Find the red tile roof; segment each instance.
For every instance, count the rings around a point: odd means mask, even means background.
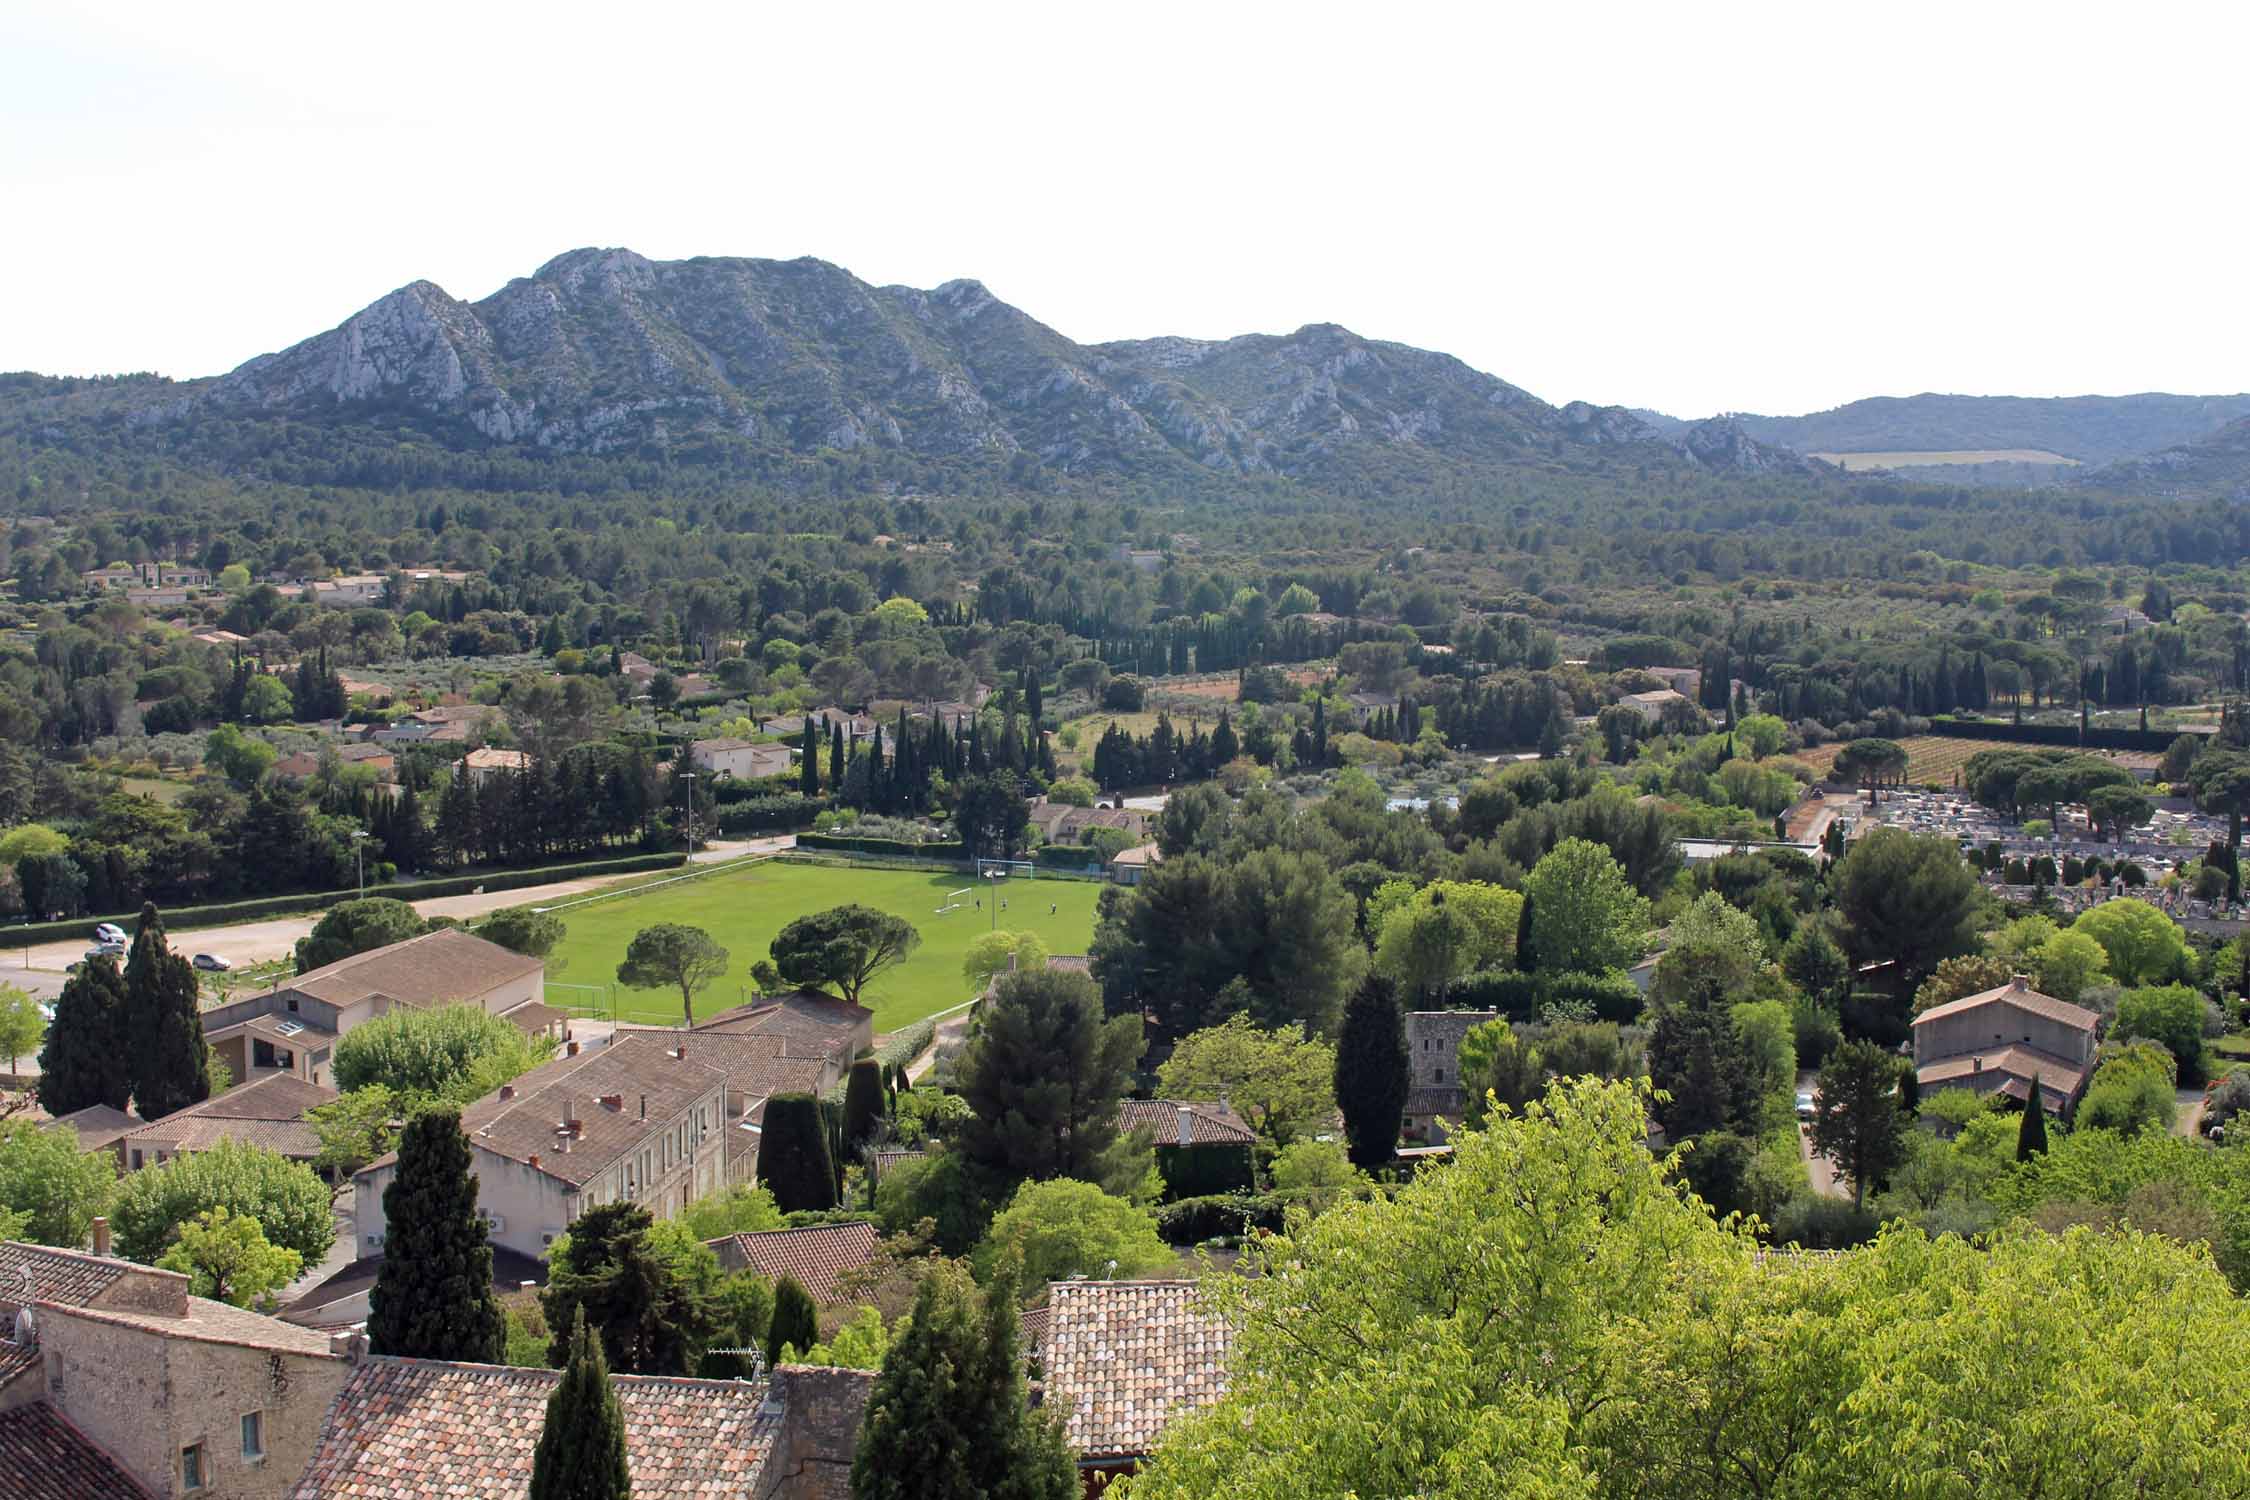
[[[24,1303],[51,1302],[80,1307],[92,1303],[125,1275],[139,1268],[119,1259],[11,1241],[0,1241],[0,1314],[12,1318]]]
[[[1190,1145],[1254,1145],[1258,1136],[1229,1106],[1218,1102],[1128,1099],[1121,1103],[1120,1127],[1127,1131],[1148,1129],[1155,1147]]]
[[[365,1361],[340,1390],[323,1423],[314,1458],[290,1500],[389,1500],[426,1496],[457,1500],[519,1500],[528,1487],[533,1457],[559,1371],[373,1357]],[[758,1493],[761,1469],[781,1427],[781,1412],[767,1408],[763,1383],[617,1376],[612,1380],[625,1416],[629,1468],[635,1495],[703,1500],[737,1500]]]
[[[842,1273],[868,1263],[876,1253],[879,1237],[873,1224],[859,1222],[773,1231],[736,1234],[709,1243],[729,1269],[750,1265],[772,1280],[786,1274],[795,1278],[820,1303],[837,1300],[837,1279]]]
[[[1046,1405],[1064,1412],[1067,1439],[1083,1460],[1124,1459],[1149,1453],[1173,1416],[1214,1402],[1224,1395],[1233,1330],[1196,1307],[1197,1287],[1193,1282],[1072,1282],[1052,1283],[1042,1347]]]
[[[151,1500],[147,1491],[42,1400],[0,1412],[0,1494],[15,1500]]]
[[[1939,1005],[1913,1018],[1913,1025],[1918,1026],[1991,1004],[2006,1004],[2038,1016],[2089,1032],[2096,1030],[2100,1018],[2095,1012],[2031,989],[2020,975],[2005,985]]]

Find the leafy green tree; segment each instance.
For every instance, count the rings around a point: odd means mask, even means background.
[[[145,905],[123,973],[125,1026],[131,1042],[135,1105],[143,1118],[155,1120],[210,1096],[205,1064],[207,1050],[200,1017],[200,987],[189,959],[171,950],[156,907]]]
[[[1974,954],[1963,954],[1941,960],[1931,974],[1917,989],[1913,1002],[1913,1013],[1917,1015],[1941,1005],[2006,985],[2012,976],[2012,966],[2002,958]]]
[[[718,1328],[716,1308],[704,1298],[696,1276],[684,1275],[677,1259],[668,1259],[651,1240],[652,1218],[646,1208],[615,1200],[586,1210],[550,1251],[550,1281],[540,1298],[550,1328],[558,1331],[549,1362],[561,1365],[569,1356],[568,1343],[558,1330],[572,1326],[581,1312],[615,1370],[642,1375],[683,1375],[692,1368]]]
[[[1895,962],[1902,999],[1946,957],[1974,949],[1981,898],[1976,877],[1952,839],[1884,826],[1855,841],[1831,874],[1831,888],[1837,909],[1846,922],[1854,955],[1862,962]]]
[[[1273,1189],[1318,1213],[1335,1202],[1365,1187],[1368,1179],[1353,1166],[1344,1145],[1332,1140],[1307,1139],[1295,1142],[1275,1155],[1271,1170]]]
[[[802,1352],[797,1363],[863,1370],[878,1370],[887,1354],[894,1335],[886,1325],[880,1310],[870,1305],[862,1305],[836,1331],[832,1337]]]
[[[258,672],[245,686],[242,697],[242,715],[245,721],[254,724],[273,724],[290,720],[295,711],[293,698],[289,688],[277,676]]]
[[[875,1210],[887,1234],[913,1233],[927,1221],[931,1243],[941,1254],[966,1255],[984,1234],[995,1207],[993,1184],[958,1152],[948,1148],[920,1158],[903,1161],[884,1169],[875,1189]]]
[[[1257,1026],[1246,1016],[1236,1016],[1219,1026],[1198,1031],[1181,1040],[1157,1073],[1161,1097],[1188,1100],[1226,1100],[1251,1126],[1277,1148],[1286,1146],[1302,1131],[1316,1129],[1334,1113],[1335,1046],[1306,1036],[1295,1023],[1271,1031]]]
[[[625,1419],[599,1343],[587,1330],[583,1307],[575,1308],[562,1375],[548,1399],[541,1434],[534,1452],[528,1500],[629,1500],[632,1491],[627,1454]]]
[[[352,956],[408,940],[429,931],[428,926],[408,903],[387,897],[368,897],[339,903],[327,910],[307,935],[295,944],[294,960],[297,973],[303,974]]]
[[[775,1285],[773,1307],[764,1350],[766,1366],[769,1370],[788,1359],[791,1351],[802,1353],[810,1350],[818,1341],[818,1307],[808,1290],[792,1276],[784,1274]]]
[[[116,1186],[116,1159],[109,1151],[81,1152],[76,1132],[68,1126],[43,1128],[25,1119],[0,1120],[0,1211],[24,1216],[15,1233],[42,1244],[75,1247],[84,1243],[94,1217],[106,1212]]]
[[[152,1264],[168,1247],[179,1226],[208,1210],[225,1206],[232,1214],[257,1221],[270,1242],[296,1252],[308,1265],[324,1259],[335,1238],[330,1192],[311,1169],[263,1147],[222,1139],[207,1150],[175,1155],[171,1160],[127,1175],[118,1185],[111,1212],[116,1248],[124,1257]]]
[[[475,1005],[455,1004],[420,1010],[397,1010],[352,1029],[337,1041],[331,1060],[336,1087],[348,1094],[375,1085],[389,1087],[397,1096],[444,1098],[465,1104],[545,1061],[553,1049],[552,1041],[528,1039],[518,1026]]]
[[[1627,880],[1622,868],[1606,848],[1584,839],[1562,839],[1525,877],[1524,896],[1530,907],[1530,936],[1541,972],[1600,972],[1626,968],[1639,958],[1645,946],[1649,906]]]
[[[1045,970],[1004,976],[980,1011],[980,1026],[956,1062],[957,1089],[973,1113],[960,1129],[956,1147],[1001,1193],[1024,1181],[1068,1176],[1122,1191],[1138,1179],[1144,1166],[1119,1127],[1119,1108],[1142,1048],[1139,1017],[1104,1018],[1099,994],[1087,976],[1069,971]]]
[[[124,983],[114,957],[89,958],[65,983],[40,1054],[40,1106],[56,1118],[99,1104],[122,1111],[130,1100],[132,1090],[130,1042],[126,1029]]]
[[[496,1362],[504,1351],[506,1326],[492,1284],[492,1257],[487,1224],[479,1214],[471,1148],[455,1111],[434,1109],[415,1117],[400,1135],[396,1172],[383,1194],[386,1248],[370,1298],[369,1337],[373,1352],[397,1357]]]
[[[279,753],[275,746],[262,737],[246,733],[235,724],[219,724],[206,736],[203,765],[216,770],[238,788],[247,788],[260,781],[277,761]]]
[[[1353,1165],[1371,1173],[1389,1164],[1395,1156],[1410,1085],[1404,1014],[1390,980],[1371,975],[1354,994],[1346,1010],[1338,1041],[1334,1089]]]
[[[1651,1001],[1661,1006],[1712,989],[1734,1001],[1754,998],[1773,971],[1764,956],[1762,934],[1756,919],[1715,892],[1704,893],[1672,922],[1669,944],[1657,962],[1649,993]]]
[[[1150,1212],[1093,1184],[1060,1178],[1021,1184],[1008,1204],[996,1215],[974,1258],[981,1274],[990,1277],[1002,1264],[1019,1264],[1021,1278],[1034,1286],[1079,1275],[1101,1279],[1134,1279],[1177,1268],[1179,1257],[1162,1241]]]
[[[2096,787],[2087,793],[2086,803],[2091,820],[2105,838],[2115,840],[2128,830],[2148,822],[2153,813],[2153,803],[2136,785],[2114,784]]]
[[[2204,1004],[2201,995],[2183,984],[2131,988],[2120,999],[2110,1034],[2113,1039],[2145,1038],[2166,1047],[2176,1062],[2179,1082],[2198,1087],[2205,1079],[2203,1030]]]
[[[1413,892],[1412,896],[1384,913],[1380,929],[1375,928],[1371,909],[1369,930],[1377,932],[1375,965],[1412,994],[1432,994],[1448,980],[1473,972],[1510,966],[1524,899],[1518,893],[1483,882],[1435,881]]]
[[[2153,1041],[2140,1041],[2104,1050],[2109,1053],[2097,1068],[2077,1107],[2073,1121],[2077,1130],[2113,1132],[2125,1136],[2170,1130],[2176,1117],[2177,1068],[2170,1051]]]
[[[760,1232],[783,1227],[782,1215],[770,1192],[762,1187],[738,1184],[719,1193],[695,1200],[687,1205],[678,1218],[698,1240],[707,1241],[738,1233]]]
[[[475,929],[478,936],[516,953],[546,959],[566,936],[566,926],[558,916],[519,905],[495,911],[480,921]]]
[[[1891,739],[1867,738],[1849,742],[1835,759],[1832,773],[1837,777],[1855,781],[1870,792],[1871,798],[1879,794],[1878,788],[1886,784],[1894,784],[1903,779],[1910,759],[1904,748]]]
[[[381,1084],[368,1084],[307,1111],[306,1118],[321,1146],[313,1165],[337,1180],[346,1180],[393,1148],[397,1134],[397,1120],[405,1103],[400,1096]]]
[[[1544,1065],[1537,1047],[1502,1018],[1476,1024],[1465,1033],[1457,1049],[1458,1077],[1469,1098],[1467,1118],[1470,1124],[1482,1123],[1493,1104],[1517,1112],[1545,1091]]]
[[[2120,984],[2128,986],[2160,985],[2183,972],[2189,955],[2183,931],[2168,915],[2146,902],[2131,897],[2102,902],[2081,914],[2069,929],[2098,942],[2106,953],[2108,973]]]
[[[286,1286],[298,1276],[303,1264],[296,1251],[271,1245],[256,1220],[233,1215],[225,1206],[208,1209],[179,1227],[177,1239],[156,1263],[161,1268],[189,1275],[191,1294],[248,1308],[259,1305],[269,1293]]]
[[[1028,932],[989,931],[971,939],[963,967],[964,977],[974,992],[982,994],[999,975],[1012,971],[1026,971],[1044,968],[1048,958],[1046,947],[1036,935]]]
[[[641,929],[631,941],[617,972],[618,982],[630,988],[652,990],[677,988],[682,998],[684,1023],[692,1030],[694,1023],[693,1005],[695,994],[724,973],[731,955],[700,928],[677,923],[660,923]]]
[[[2236,748],[2214,747],[2198,757],[2188,772],[2188,780],[2199,806],[2205,811],[2225,814],[2229,817],[2228,847],[2239,848],[2241,841],[2241,829],[2244,812],[2250,809],[2250,755]]]
[[[1905,1158],[1906,1119],[1899,1106],[1900,1063],[1896,1056],[1871,1041],[1848,1041],[1833,1052],[1821,1072],[1810,1133],[1814,1151],[1830,1160],[1853,1184],[1855,1210],[1863,1205],[1868,1186],[1880,1184]]]
[[[785,979],[809,987],[833,987],[844,999],[857,1003],[866,984],[904,960],[920,943],[920,933],[907,920],[856,903],[797,918],[782,928],[771,944],[771,958]]]
[[[768,1190],[782,1213],[834,1208],[837,1202],[836,1168],[830,1148],[829,1133],[817,1098],[807,1092],[771,1095],[765,1106],[757,1162],[757,1182]]]
[[[846,1153],[855,1155],[869,1142],[884,1111],[885,1092],[881,1065],[872,1058],[863,1058],[854,1062],[848,1074],[843,1117],[843,1136]]]
[[[1063,1440],[1059,1414],[1029,1404],[1020,1349],[1020,1326],[1012,1282],[990,1287],[981,1302],[966,1272],[955,1263],[938,1262],[922,1278],[908,1326],[892,1343],[872,1389],[850,1477],[852,1500],[1071,1500],[1081,1492],[1075,1465]]]
[[[2016,1161],[2027,1162],[2048,1151],[2048,1134],[2045,1108],[2036,1099],[2027,1103],[2021,1113],[2016,1150]]]
[[[1782,966],[1785,976],[1809,997],[1824,1004],[1830,1003],[1841,994],[1849,978],[1849,967],[1844,957],[1819,922],[1807,921],[1798,927],[1783,952]]]
[[[33,996],[16,986],[0,982],[0,1052],[8,1056],[10,1072],[14,1072],[19,1060],[38,1046],[46,1030],[46,1020]]]
[[[2039,991],[2075,1004],[2088,987],[2108,977],[2108,953],[2092,936],[2074,929],[2053,934],[2038,945],[2031,956],[2031,966]]]

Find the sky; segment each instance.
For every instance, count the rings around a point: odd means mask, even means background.
[[[329,328],[394,287],[422,278],[473,300],[578,245],[624,245],[649,256],[820,256],[875,282],[925,286],[969,276],[1074,340],[1288,331],[1312,321],[1448,352],[1548,399],[1647,406],[1679,415],[1810,412],[1869,395],[2250,390],[2249,224],[2239,66],[2250,45],[2250,7],[2217,4],[1359,5],[1233,3],[1101,5],[502,5],[140,4],[43,6],[0,0],[0,369],[207,375]]]

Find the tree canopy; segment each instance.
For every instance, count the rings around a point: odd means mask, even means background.
[[[771,943],[771,958],[784,980],[814,988],[832,988],[845,999],[857,1003],[866,984],[904,960],[920,943],[920,933],[906,920],[863,905],[848,904],[797,918],[784,926]]]
[[[1139,1177],[1140,1168],[1119,1129],[1119,1108],[1141,1050],[1141,1024],[1133,1015],[1104,1018],[1099,994],[1086,976],[1068,971],[1044,970],[1003,976],[980,1013],[980,1027],[956,1062],[957,1087],[973,1114],[960,1128],[956,1148],[1002,1192],[1023,1181],[1067,1176],[1121,1190]]]
[[[1546,853],[1524,879],[1523,894],[1528,906],[1529,937],[1541,972],[1601,972],[1627,968],[1640,957],[1645,947],[1649,906],[1627,880],[1623,869],[1607,848],[1584,839],[1567,838]]]
[[[368,897],[339,903],[327,909],[307,935],[295,944],[294,961],[299,975],[352,956],[420,936],[430,928],[408,903],[390,897]]]

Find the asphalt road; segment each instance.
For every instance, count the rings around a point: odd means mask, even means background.
[[[309,933],[319,913],[306,913],[217,927],[170,930],[169,937],[175,951],[187,954],[214,953],[242,968],[289,958],[297,939]],[[618,876],[571,880],[494,892],[435,898],[413,904],[422,916],[476,917],[508,906],[549,904],[613,884]],[[44,997],[60,994],[68,965],[81,959],[92,941],[90,921],[83,938],[47,943],[0,956],[0,982],[13,983]],[[714,843],[690,857],[695,864],[717,863],[757,854],[769,854],[794,845],[793,834],[774,838]]]

